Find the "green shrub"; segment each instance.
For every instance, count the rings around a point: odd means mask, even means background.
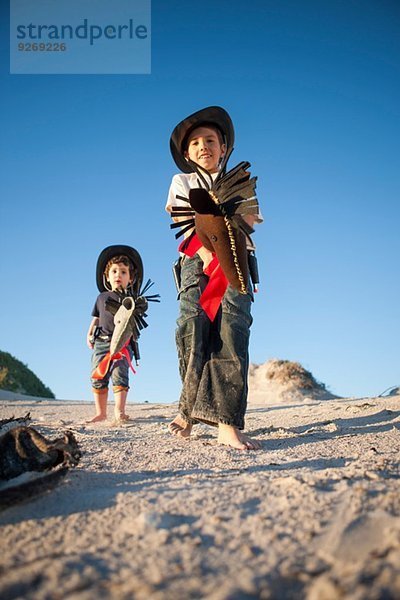
[[[27,366],[7,352],[0,351],[0,389],[40,397],[51,398],[55,398],[54,393],[46,386],[42,382]]]

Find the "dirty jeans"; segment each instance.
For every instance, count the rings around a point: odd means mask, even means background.
[[[189,423],[200,421],[213,425],[220,423],[231,425],[243,430],[248,390],[247,382],[249,361],[248,354],[250,327],[252,323],[251,310],[251,294],[240,294],[229,285],[225,294],[214,322],[211,322],[199,304],[199,298],[209,278],[203,272],[203,263],[197,255],[193,258],[183,257],[182,264],[180,294],[180,312],[177,322],[176,339],[182,388],[179,404],[180,415]]]
[[[107,389],[110,377],[111,377],[114,390],[117,388],[129,389],[129,367],[127,359],[123,358],[113,362],[109,370],[103,379],[91,379],[92,387],[94,389]],[[104,341],[98,338],[95,340],[92,358],[92,373],[96,368],[109,351],[110,347],[110,341]],[[132,352],[128,346],[131,355],[132,357]]]

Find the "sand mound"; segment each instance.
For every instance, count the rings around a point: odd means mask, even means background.
[[[272,359],[261,365],[251,364],[249,370],[249,393],[250,403],[286,403],[302,401],[307,399],[318,400],[325,400],[339,398],[328,391],[325,385],[314,378],[312,374],[308,371],[299,363],[286,360]]]

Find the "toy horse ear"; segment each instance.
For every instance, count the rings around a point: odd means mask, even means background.
[[[221,216],[221,212],[219,208],[212,199],[210,195],[206,189],[202,188],[194,188],[189,191],[189,202],[192,209],[196,212],[200,214],[207,214],[217,216]]]

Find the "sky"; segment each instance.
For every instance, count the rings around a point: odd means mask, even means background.
[[[177,169],[169,153],[169,137],[175,125],[186,116],[208,105],[224,106],[235,123],[236,142],[229,166],[249,159],[252,174],[258,176],[257,193],[265,221],[255,232],[261,282],[253,308],[250,361],[259,364],[273,358],[298,361],[338,396],[374,396],[400,383],[399,362],[400,150],[400,4],[394,0],[254,0],[247,5],[233,0],[205,0],[200,4],[183,0],[153,0],[151,15],[151,73],[144,75],[10,75],[9,18],[8,2],[1,0],[0,105],[0,276],[2,284],[0,319],[0,348],[27,364],[60,399],[90,400],[90,351],[86,346],[86,334],[96,296],[95,267],[99,251],[111,244],[129,244],[141,252],[146,272],[163,301],[149,307],[149,325],[140,338],[142,360],[136,376],[131,376],[130,402],[177,402],[180,388],[174,336],[178,305],[171,271],[177,247],[164,206],[170,182]]]

